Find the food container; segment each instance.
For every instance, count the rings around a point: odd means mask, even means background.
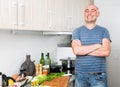
[[[49,65],[44,65],[43,68],[42,74],[47,75],[49,72],[50,74],[50,69]]]

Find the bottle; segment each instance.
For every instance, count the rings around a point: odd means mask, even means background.
[[[44,53],[41,53],[40,65],[41,63],[43,67],[44,64],[45,65]]]
[[[45,61],[45,65],[46,65],[48,69],[48,74],[50,71],[51,63],[50,54],[48,52],[46,56],[47,57]]]
[[[47,57],[45,61],[45,65],[49,65],[50,68],[51,64],[51,61],[49,53],[47,53],[46,57]]]
[[[26,55],[26,59],[23,63],[20,68],[20,71],[21,75],[26,76],[26,75],[29,76],[34,76],[35,74],[35,66],[34,61],[31,61],[31,55]]]
[[[2,87],[2,72],[0,72],[0,87]]]

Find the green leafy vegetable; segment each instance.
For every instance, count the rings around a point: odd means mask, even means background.
[[[60,72],[62,73],[51,73],[47,75],[47,79],[45,80],[49,81],[57,77],[59,77],[65,74],[65,72]]]
[[[58,77],[62,76],[66,73],[64,72],[60,72],[62,73],[51,73],[47,75],[43,75],[35,76],[32,81],[38,81],[38,84],[40,84],[44,82],[45,81],[50,81],[55,78]]]
[[[38,83],[40,84],[44,82],[47,78],[47,76],[45,75],[41,75],[37,76],[37,78],[39,82]]]

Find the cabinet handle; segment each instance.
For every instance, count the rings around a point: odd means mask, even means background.
[[[25,20],[24,16],[25,18],[24,12],[25,14],[25,8],[24,4],[20,4],[20,11],[18,13],[19,17],[18,21],[19,19],[19,24],[20,26],[24,26],[24,18]]]
[[[15,17],[13,24],[17,26],[18,24],[18,6],[17,2],[12,2],[13,10],[13,14],[15,14],[14,18]]]
[[[67,28],[70,29],[72,28],[72,16],[68,16],[67,19]]]
[[[48,25],[49,29],[54,28],[56,27],[54,26],[53,25],[55,12],[53,11],[48,11]]]
[[[48,11],[48,27],[51,28],[52,28],[52,11]]]

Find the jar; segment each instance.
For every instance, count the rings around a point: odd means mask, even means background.
[[[50,72],[50,68],[49,65],[45,65],[43,66],[43,70],[42,74],[46,75]]]

